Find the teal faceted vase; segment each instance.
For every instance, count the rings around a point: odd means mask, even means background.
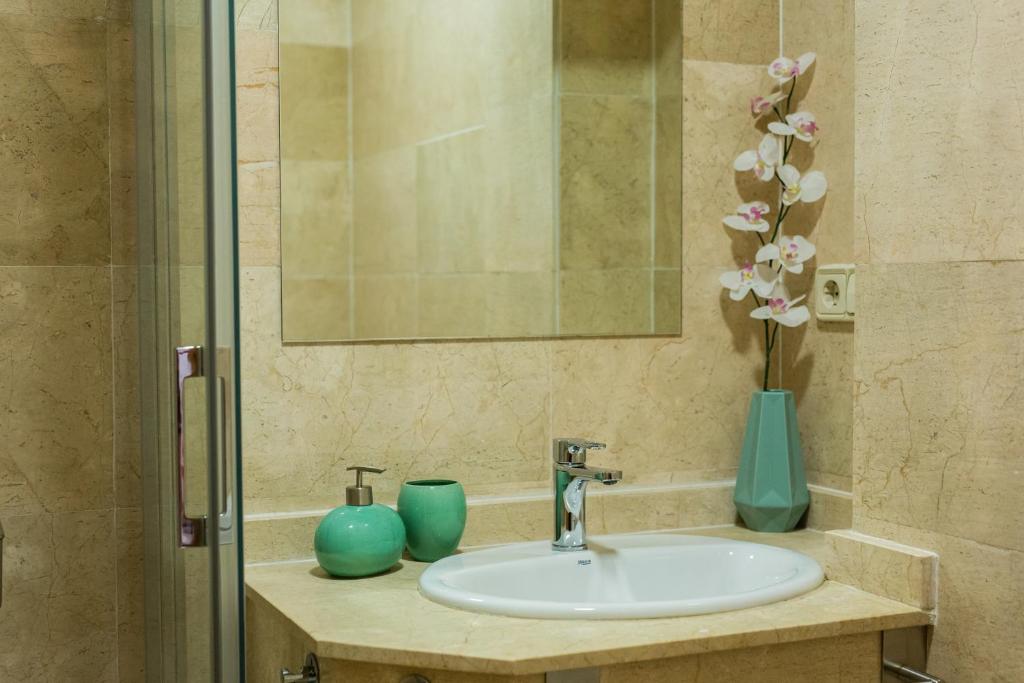
[[[793,529],[808,508],[809,501],[793,392],[786,390],[755,391],[752,396],[734,495],[737,511],[748,528],[761,532],[784,532]]]

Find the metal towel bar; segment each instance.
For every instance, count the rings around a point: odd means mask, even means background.
[[[883,669],[894,674],[907,681],[914,683],[943,683],[942,679],[906,666],[897,663],[883,658]]]

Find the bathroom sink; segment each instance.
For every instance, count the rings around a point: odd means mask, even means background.
[[[825,576],[816,560],[795,551],[760,544],[710,537],[675,534],[639,534],[590,537],[587,551],[554,552],[548,542],[515,544],[450,556],[435,563],[420,576],[420,590],[427,598],[444,605],[479,612],[519,617],[561,619],[620,619],[666,617],[712,613],[762,605],[794,597],[820,586]]]

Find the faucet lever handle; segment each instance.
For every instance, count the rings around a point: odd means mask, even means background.
[[[562,463],[566,463],[581,464],[586,462],[586,455],[589,450],[598,450],[606,448],[606,444],[578,438],[560,438],[553,441],[553,458],[555,462]]]

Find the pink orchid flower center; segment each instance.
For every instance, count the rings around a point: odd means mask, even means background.
[[[780,76],[787,75],[786,65],[784,61],[780,60],[775,60],[771,65],[771,69],[774,75]],[[793,68],[796,68],[795,64]]]
[[[771,103],[763,97],[759,96],[752,99],[751,104],[751,110],[753,114],[757,115],[765,112],[771,107]]]
[[[799,256],[799,246],[794,242],[790,242],[790,243],[783,245],[780,251],[783,260],[790,262],[796,260]]]
[[[798,123],[797,128],[806,135],[811,136],[815,134],[819,129],[817,125],[814,121],[810,120],[803,120]]]
[[[744,282],[749,282],[753,281],[754,277],[754,268],[752,264],[748,264],[740,270],[741,278]]]
[[[768,300],[768,306],[773,314],[782,314],[788,311],[788,304],[785,299],[779,298],[772,298]]]
[[[752,224],[761,221],[766,212],[759,207],[752,207],[745,213],[740,214],[747,222]]]

